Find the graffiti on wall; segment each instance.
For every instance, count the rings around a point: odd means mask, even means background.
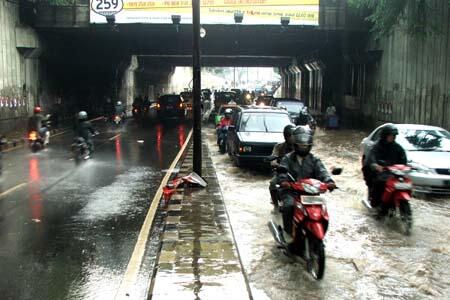
[[[26,88],[18,87],[7,87],[0,90],[0,119],[9,119],[25,117],[28,115],[28,103],[27,92]]]

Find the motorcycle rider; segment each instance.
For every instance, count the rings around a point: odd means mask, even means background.
[[[75,130],[77,137],[82,137],[85,141],[88,146],[91,153],[94,151],[94,145],[92,139],[92,135],[96,134],[97,133],[90,122],[87,120],[88,116],[86,112],[81,110],[78,114],[78,122],[76,127]]]
[[[335,183],[330,176],[327,170],[320,159],[311,153],[310,154],[313,144],[313,136],[311,130],[309,128],[302,126],[297,126],[292,133],[294,151],[284,156],[279,166],[286,169],[289,174],[293,176],[296,181],[300,179],[309,178],[316,179],[328,184],[328,189],[331,191],[336,188]],[[294,202],[295,196],[289,191],[290,189],[289,178],[287,173],[280,173],[278,176],[278,180],[281,188],[280,195],[283,202],[283,227],[286,233],[292,234],[292,222],[294,211]]]
[[[271,161],[271,166],[274,170],[278,167],[281,160],[284,156],[294,150],[292,142],[293,138],[292,137],[292,133],[295,127],[294,125],[290,124],[286,125],[283,131],[283,134],[285,141],[281,143],[275,145],[272,152],[272,156],[280,157],[279,159]],[[276,195],[277,197],[277,189],[276,185],[278,181],[276,174],[275,175],[270,182],[269,189],[271,197],[272,204],[277,204]]]
[[[47,125],[48,120],[46,117],[41,114],[41,107],[37,106],[33,109],[33,114],[28,120],[28,124],[27,129],[29,134],[32,131],[36,131],[43,140],[44,138],[44,145],[47,145],[49,142],[50,133],[48,128],[46,127]]]
[[[369,189],[369,199],[372,207],[378,207],[380,216],[386,213],[386,209],[382,205],[381,197],[384,190],[386,182],[390,175],[384,172],[384,166],[389,166],[397,164],[407,164],[407,158],[404,149],[395,141],[398,134],[398,130],[394,124],[388,124],[381,129],[380,138],[370,151],[368,156],[364,164],[363,170],[364,178]]]
[[[216,129],[217,135],[217,143],[219,144],[220,141],[225,133],[226,129],[231,123],[231,116],[233,112],[234,111],[230,108],[227,108],[224,113],[224,117],[222,117]]]

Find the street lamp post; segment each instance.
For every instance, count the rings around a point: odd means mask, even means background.
[[[200,0],[192,0],[193,16],[193,95],[194,99],[193,110],[193,171],[202,176],[202,151],[201,128],[201,74],[200,51]]]

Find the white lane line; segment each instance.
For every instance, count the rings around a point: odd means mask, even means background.
[[[192,136],[192,130],[191,130],[184,144],[169,168],[169,170],[164,177],[154,197],[140,232],[132,255],[129,262],[125,273],[122,279],[121,284],[115,297],[115,299],[133,299],[132,293],[136,290],[134,286],[137,278],[145,251],[146,245],[157,209],[160,203],[160,200],[162,196],[162,189],[167,183],[172,173],[185,150]]]
[[[108,139],[111,141],[112,141],[121,136],[120,132],[119,134],[116,135]]]
[[[24,182],[25,183],[22,183],[11,188],[0,194],[0,198],[1,198],[13,192],[22,188],[28,184]]]

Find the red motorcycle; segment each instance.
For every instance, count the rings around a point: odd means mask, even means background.
[[[389,217],[393,217],[398,214],[405,228],[405,232],[408,236],[412,227],[412,210],[409,202],[412,196],[413,184],[411,179],[407,177],[407,174],[412,171],[412,168],[408,166],[399,164],[397,165],[382,167],[389,177],[386,183],[384,191],[382,195],[382,202],[386,209],[387,208]],[[369,209],[373,209],[369,202],[364,198],[364,203]]]
[[[311,274],[314,279],[319,280],[323,278],[325,267],[325,261],[324,238],[328,228],[329,218],[326,203],[326,199],[320,195],[326,193],[329,189],[329,185],[315,179],[301,179],[296,182],[289,173],[288,176],[291,180],[290,185],[290,190],[295,196],[292,237],[293,241],[288,245],[284,238],[282,226],[277,224],[272,221],[268,223],[269,228],[279,246],[289,254],[298,256],[306,262],[307,271]],[[332,175],[338,175],[343,171],[340,167],[332,170]]]

